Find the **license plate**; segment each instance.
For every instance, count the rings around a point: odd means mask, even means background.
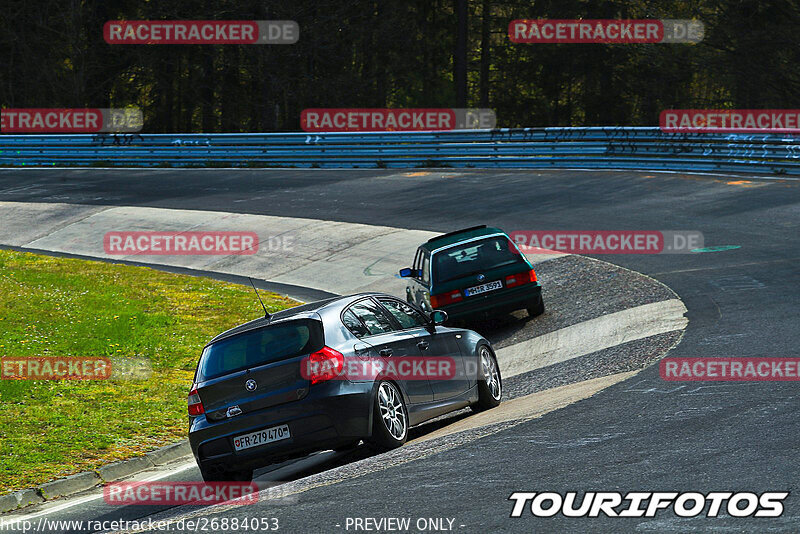
[[[235,450],[237,451],[270,443],[290,438],[290,433],[288,425],[282,425],[265,429],[251,433],[235,437],[233,441]]]
[[[471,296],[502,288],[502,282],[498,280],[498,281],[491,282],[477,286],[469,288],[465,291],[466,296]]]

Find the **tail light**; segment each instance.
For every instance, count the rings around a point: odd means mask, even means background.
[[[536,272],[532,269],[525,272],[507,276],[505,279],[505,286],[508,288],[530,283],[537,282]]]
[[[329,347],[325,346],[320,350],[309,355],[307,359],[303,370],[305,377],[310,381],[312,385],[332,379],[340,375],[344,367],[344,358],[343,354]]]
[[[188,411],[189,415],[194,416],[204,414],[204,408],[201,400],[198,393],[196,385],[193,385],[188,397]]]
[[[451,292],[437,295],[431,295],[430,299],[431,307],[435,309],[441,306],[450,304],[461,300],[463,297],[460,291],[455,291]]]

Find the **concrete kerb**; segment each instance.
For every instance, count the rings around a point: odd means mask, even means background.
[[[36,487],[17,491],[0,496],[0,513],[5,513],[46,501],[75,494],[109,482],[120,480],[155,466],[159,466],[192,456],[188,440],[184,440],[146,453],[145,455],[104,465],[93,471],[86,471],[51,481]]]

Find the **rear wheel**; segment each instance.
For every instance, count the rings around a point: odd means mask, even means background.
[[[201,474],[205,482],[218,482],[239,481],[248,482],[252,480],[253,470],[233,470],[229,471],[225,470],[213,470],[213,471],[201,468]]]
[[[387,381],[381,381],[378,386],[374,402],[372,432],[370,443],[373,447],[379,450],[389,450],[402,446],[406,441],[408,434],[408,414],[401,393],[394,383]]]
[[[499,405],[502,395],[502,381],[498,365],[495,356],[487,345],[481,345],[478,351],[478,356],[480,375],[478,378],[479,401],[471,406],[472,410],[477,412],[489,409]]]
[[[540,315],[544,313],[545,309],[544,301],[543,300],[543,296],[540,295],[538,302],[527,308],[527,311],[530,317],[535,317]]]

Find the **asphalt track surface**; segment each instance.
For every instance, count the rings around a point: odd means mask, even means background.
[[[419,172],[298,170],[50,170],[0,171],[0,201],[51,202],[212,210],[321,219],[439,231],[485,223],[510,230],[699,230],[705,235],[705,246],[736,245],[734,250],[683,255],[615,255],[601,259],[654,277],[676,292],[688,307],[689,328],[669,356],[800,356],[800,268],[800,181],[739,176],[599,171],[497,171],[440,169]],[[283,532],[344,532],[347,517],[452,518],[454,532],[602,531],[736,531],[783,532],[800,530],[800,498],[792,492],[781,519],[681,518],[665,513],[654,518],[536,519],[529,514],[510,519],[512,491],[570,491],[794,491],[798,482],[797,439],[800,429],[796,383],[669,383],[661,380],[655,365],[629,379],[563,409],[420,458],[281,499],[214,513],[216,517],[278,517]],[[357,449],[343,456],[327,453],[260,475],[260,479],[288,480],[368,454]],[[120,516],[105,509],[107,518]]]

